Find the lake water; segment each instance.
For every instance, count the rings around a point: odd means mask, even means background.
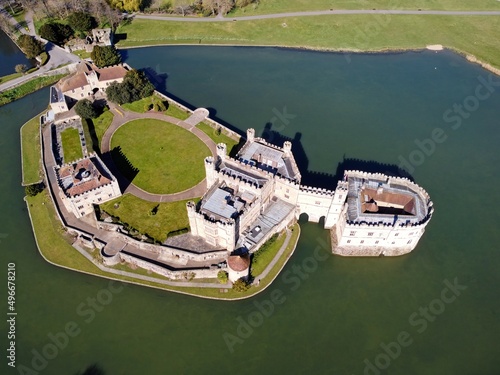
[[[451,52],[415,52],[381,55],[351,55],[350,64],[342,54],[261,48],[202,47],[165,47],[127,51],[127,62],[136,68],[153,68],[163,89],[192,106],[207,106],[221,120],[242,133],[250,126],[280,145],[284,138],[291,137],[305,180],[326,185],[339,167],[356,165],[389,170],[403,158],[414,160],[413,178],[428,191],[435,204],[435,214],[415,252],[399,258],[353,259],[328,255],[328,233],[315,224],[302,223],[302,233],[297,249],[281,275],[267,290],[253,299],[237,302],[208,301],[132,285],[113,295],[112,302],[91,316],[86,300],[103,294],[108,281],[53,267],[42,260],[36,249],[22,195],[19,150],[19,126],[46,106],[47,89],[0,108],[1,168],[1,260],[6,278],[7,262],[17,262],[17,342],[18,364],[29,366],[37,351],[50,350],[50,335],[63,331],[67,323],[75,322],[81,330],[49,362],[41,374],[74,374],[97,362],[105,374],[204,374],[209,373],[378,374],[377,365],[383,374],[496,374],[500,365],[498,338],[500,330],[499,266],[500,158],[498,147],[500,136],[500,108],[499,79]],[[4,349],[7,341],[4,324],[0,333]],[[462,105],[462,115],[453,114],[454,105]],[[433,136],[442,143],[428,141]],[[0,298],[7,298],[4,287]],[[426,150],[420,154],[418,144]]]
[[[6,75],[10,74],[15,73],[15,65],[20,64],[24,64],[30,67],[33,65],[32,61],[28,60],[18,47],[12,41],[4,32],[0,30],[0,77]]]

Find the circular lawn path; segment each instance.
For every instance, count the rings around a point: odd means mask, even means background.
[[[134,185],[147,192],[155,194],[170,194],[184,191],[200,183],[205,177],[204,158],[212,154],[209,148],[195,135],[179,126],[160,120],[147,118],[127,122],[115,131],[111,140],[111,146],[114,163],[123,175],[132,181]],[[117,153],[118,147],[121,152]]]

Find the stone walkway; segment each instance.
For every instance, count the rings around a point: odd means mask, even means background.
[[[192,133],[200,139],[210,150],[214,157],[216,154],[216,144],[210,137],[196,127],[198,123],[204,120],[208,117],[208,110],[199,107],[189,118],[184,121],[161,113],[152,112],[144,113],[139,113],[128,111],[110,102],[110,108],[114,113],[114,117],[112,123],[103,136],[101,143],[101,153],[109,155],[111,148],[111,140],[113,133],[126,123],[136,119],[147,118],[162,120],[179,126]],[[113,163],[112,158],[108,157],[103,160],[108,166],[119,181],[121,186],[127,186],[125,193],[129,193],[143,200],[154,202],[172,202],[200,197],[206,192],[206,181],[205,179],[193,187],[181,192],[170,194],[156,194],[150,193],[138,187],[131,182],[126,180]]]

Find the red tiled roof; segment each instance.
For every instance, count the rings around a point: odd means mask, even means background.
[[[240,272],[245,270],[249,268],[250,264],[250,256],[247,254],[241,256],[233,255],[229,256],[227,261],[228,267],[237,272]]]

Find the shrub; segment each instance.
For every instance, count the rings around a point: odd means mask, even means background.
[[[20,47],[28,58],[30,59],[34,58],[43,52],[44,50],[43,44],[35,38],[29,35],[23,34],[18,39],[18,43]]]
[[[106,93],[108,100],[120,104],[130,103],[152,95],[154,87],[142,71],[140,72],[136,70],[131,70],[126,74],[122,83],[113,82],[106,90]]]
[[[222,284],[226,284],[228,281],[228,273],[225,271],[222,270],[218,272],[217,277],[220,283]]]
[[[168,238],[176,236],[183,234],[188,233],[188,228],[183,228],[181,229],[169,232],[167,235],[167,239]]]
[[[49,59],[49,57],[48,53],[44,51],[40,55],[41,62],[40,63],[41,66],[45,65]]]
[[[236,280],[233,284],[233,290],[237,291],[238,292],[244,292],[248,290],[250,286],[248,284],[243,278]]]

